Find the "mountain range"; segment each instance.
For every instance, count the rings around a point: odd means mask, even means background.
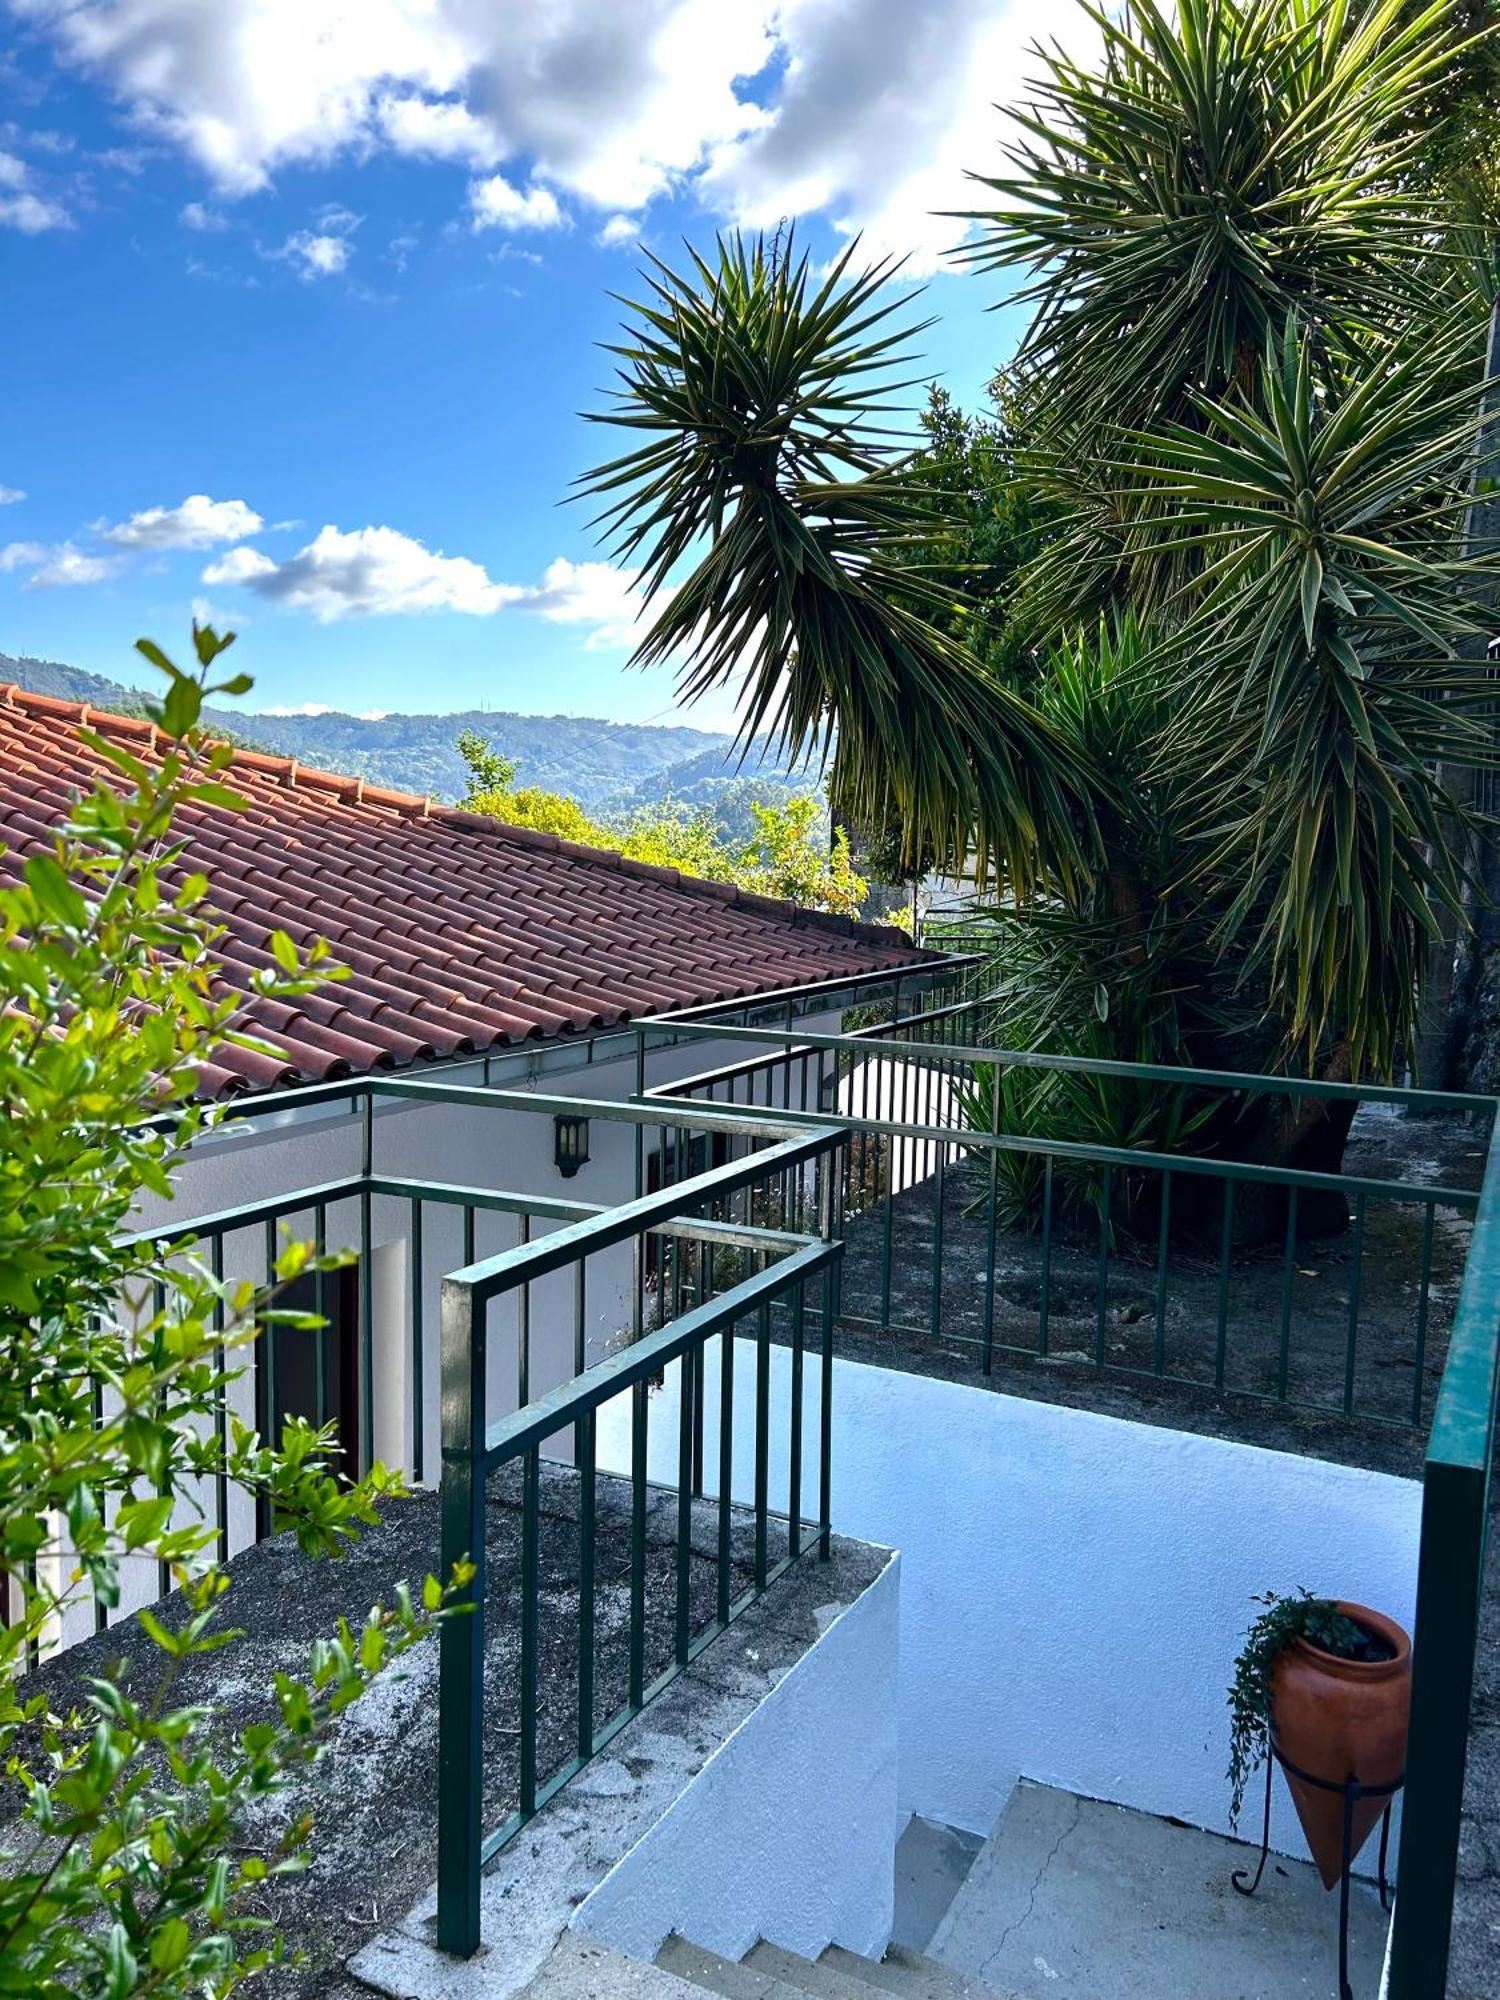
[[[293,714],[210,707],[205,713],[208,724],[246,746],[297,758],[306,764],[453,802],[465,790],[465,768],[455,746],[461,730],[474,730],[516,764],[516,784],[572,795],[592,813],[613,817],[668,800],[712,809],[730,832],[740,832],[748,818],[748,799],[817,790],[817,774],[754,750],[742,763],[731,736],[678,725],[622,723],[598,719],[479,710],[441,714],[403,713],[363,716],[332,710]],[[27,690],[122,712],[139,712],[147,692],[60,662],[0,653],[0,684],[13,681]]]

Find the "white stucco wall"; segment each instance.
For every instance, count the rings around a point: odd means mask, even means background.
[[[897,1672],[900,1560],[892,1560],[868,1589],[833,1619],[818,1640],[718,1749],[675,1802],[581,1904],[572,1925],[638,1959],[649,1961],[672,1930],[736,1962],[760,1937],[814,1959],[831,1943],[877,1958],[884,1952],[892,1924],[895,1844],[899,1830]]]
[[[900,1549],[903,1568],[900,1696],[902,1809],[987,1834],[1020,1776],[1227,1832],[1227,1684],[1256,1591],[1302,1587],[1373,1604],[1411,1628],[1421,1492],[1416,1483],[1306,1458],[841,1361],[834,1363],[833,1520],[838,1531]],[[754,1344],[741,1340],[736,1367],[734,1493],[752,1497]],[[789,1355],[773,1349],[772,1504],[785,1505]],[[676,1370],[671,1370],[651,1409],[653,1476],[675,1480]],[[617,1404],[601,1422],[600,1465],[628,1466],[628,1410]],[[1283,1787],[1278,1787],[1272,1841],[1281,1852],[1306,1853]],[[717,1439],[717,1355],[706,1366],[708,1438]],[[815,1427],[810,1419],[803,1492],[812,1494]],[[818,1363],[808,1360],[807,1409],[817,1409]],[[1253,1789],[1243,1832],[1258,1835],[1259,1793]]]

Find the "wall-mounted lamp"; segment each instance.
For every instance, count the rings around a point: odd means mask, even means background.
[[[563,1178],[572,1178],[589,1159],[589,1122],[586,1117],[563,1115],[557,1115],[554,1120],[555,1132],[555,1163]]]

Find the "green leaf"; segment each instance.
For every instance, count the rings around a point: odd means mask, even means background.
[[[180,740],[197,724],[202,706],[202,692],[197,682],[184,675],[178,675],[173,680],[162,706],[162,723],[169,735]]]
[[[128,2000],[136,1985],[139,1973],[138,1961],[131,1949],[127,1932],[122,1924],[114,1923],[108,1932],[103,1956],[104,1988],[105,2000]]]
[[[267,944],[278,965],[290,975],[296,975],[300,970],[300,958],[296,945],[284,930],[276,929],[269,934]]]
[[[161,1974],[169,1974],[179,1969],[186,1961],[192,1940],[190,1928],[182,1918],[173,1916],[156,1931],[151,1941],[149,1957],[153,1970]]]
[[[22,867],[23,878],[45,912],[56,921],[75,931],[85,929],[88,919],[87,904],[52,854],[40,853],[29,858]]]

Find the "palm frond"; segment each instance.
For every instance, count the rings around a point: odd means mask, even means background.
[[[678,660],[686,700],[725,686],[741,688],[744,736],[768,733],[792,751],[825,754],[837,736],[842,796],[870,820],[899,818],[911,847],[955,868],[976,854],[1019,886],[1077,867],[1088,792],[1055,730],[942,626],[959,598],[922,555],[951,526],[940,487],[906,477],[911,435],[898,421],[916,325],[885,287],[895,268],[885,262],[857,272],[852,243],[820,280],[793,244],[730,236],[682,275],[653,260],[647,298],[628,305],[612,407],[592,419],[646,434],[643,442],[585,474],[579,489],[604,501],[595,522],[621,562],[638,566],[654,620],[634,655],[638,663]]]

